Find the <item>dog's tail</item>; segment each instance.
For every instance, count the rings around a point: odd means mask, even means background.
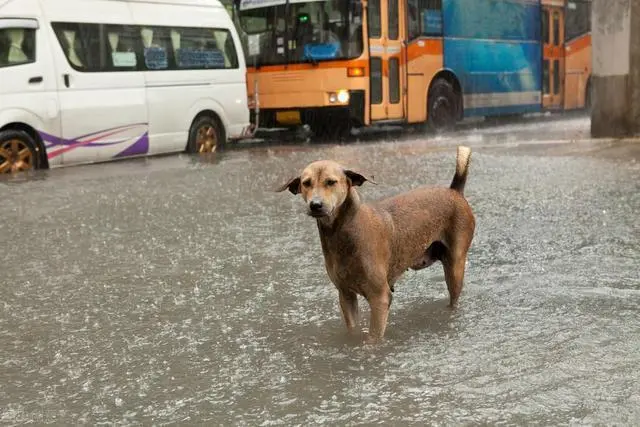
[[[464,193],[464,188],[466,183],[471,156],[471,148],[464,146],[458,146],[457,151],[456,171],[450,186],[450,188],[462,194]]]

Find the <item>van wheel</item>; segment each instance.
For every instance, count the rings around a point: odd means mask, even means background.
[[[210,116],[201,116],[194,121],[189,132],[189,138],[187,146],[187,152],[192,154],[199,153],[201,154],[214,152],[223,148],[224,143],[223,136],[219,122],[214,118]]]
[[[459,97],[456,93],[452,85],[445,79],[439,78],[433,84],[429,91],[427,109],[428,112],[427,125],[430,129],[437,131],[442,131],[451,129],[455,124],[459,116],[460,108],[459,101]]]
[[[39,168],[40,164],[40,158],[37,151],[35,142],[32,137],[22,131],[9,130],[0,132],[0,174],[21,172]]]

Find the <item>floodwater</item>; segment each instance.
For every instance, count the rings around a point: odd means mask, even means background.
[[[8,424],[162,425],[171,423],[220,425],[407,424],[452,425],[639,425],[640,417],[640,143],[586,141],[588,120],[579,119],[478,129],[438,138],[413,137],[339,145],[263,145],[224,151],[208,161],[179,156],[60,169],[28,177],[0,180],[3,253],[0,257],[0,422]],[[270,191],[307,163],[320,158],[333,158],[373,174],[379,185],[363,185],[360,195],[368,201],[423,184],[448,185],[454,169],[456,143],[470,144],[474,150],[466,193],[477,219],[476,235],[469,256],[465,286],[458,310],[450,311],[440,263],[420,272],[408,272],[396,287],[386,339],[375,347],[346,336],[335,291],[325,271],[315,223],[303,213],[303,203],[291,194]],[[368,307],[361,301],[363,329],[368,325]]]

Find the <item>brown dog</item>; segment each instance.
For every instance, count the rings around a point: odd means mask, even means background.
[[[301,193],[307,205],[309,215],[316,218],[328,275],[339,291],[340,306],[348,330],[353,332],[358,322],[358,309],[357,294],[362,295],[369,303],[371,310],[369,341],[384,337],[395,282],[407,269],[419,270],[427,267],[436,261],[442,262],[452,307],[456,305],[463,285],[466,257],[475,231],[475,220],[471,209],[463,195],[472,150],[462,146],[457,149],[457,166],[450,188],[421,187],[371,204],[362,203],[355,187],[372,180],[355,171],[345,169],[333,161],[319,161],[309,164],[298,177],[291,180],[276,191],[288,190],[295,195]]]

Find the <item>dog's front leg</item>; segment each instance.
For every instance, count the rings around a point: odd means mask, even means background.
[[[351,291],[344,291],[340,290],[339,295],[340,305],[346,326],[349,333],[353,333],[358,324],[359,316],[358,311],[358,307],[357,294]]]
[[[371,312],[369,332],[367,339],[368,342],[375,342],[383,338],[387,324],[389,311],[392,299],[392,296],[388,286],[385,286],[385,289],[371,295],[367,295],[367,299],[370,306]]]

